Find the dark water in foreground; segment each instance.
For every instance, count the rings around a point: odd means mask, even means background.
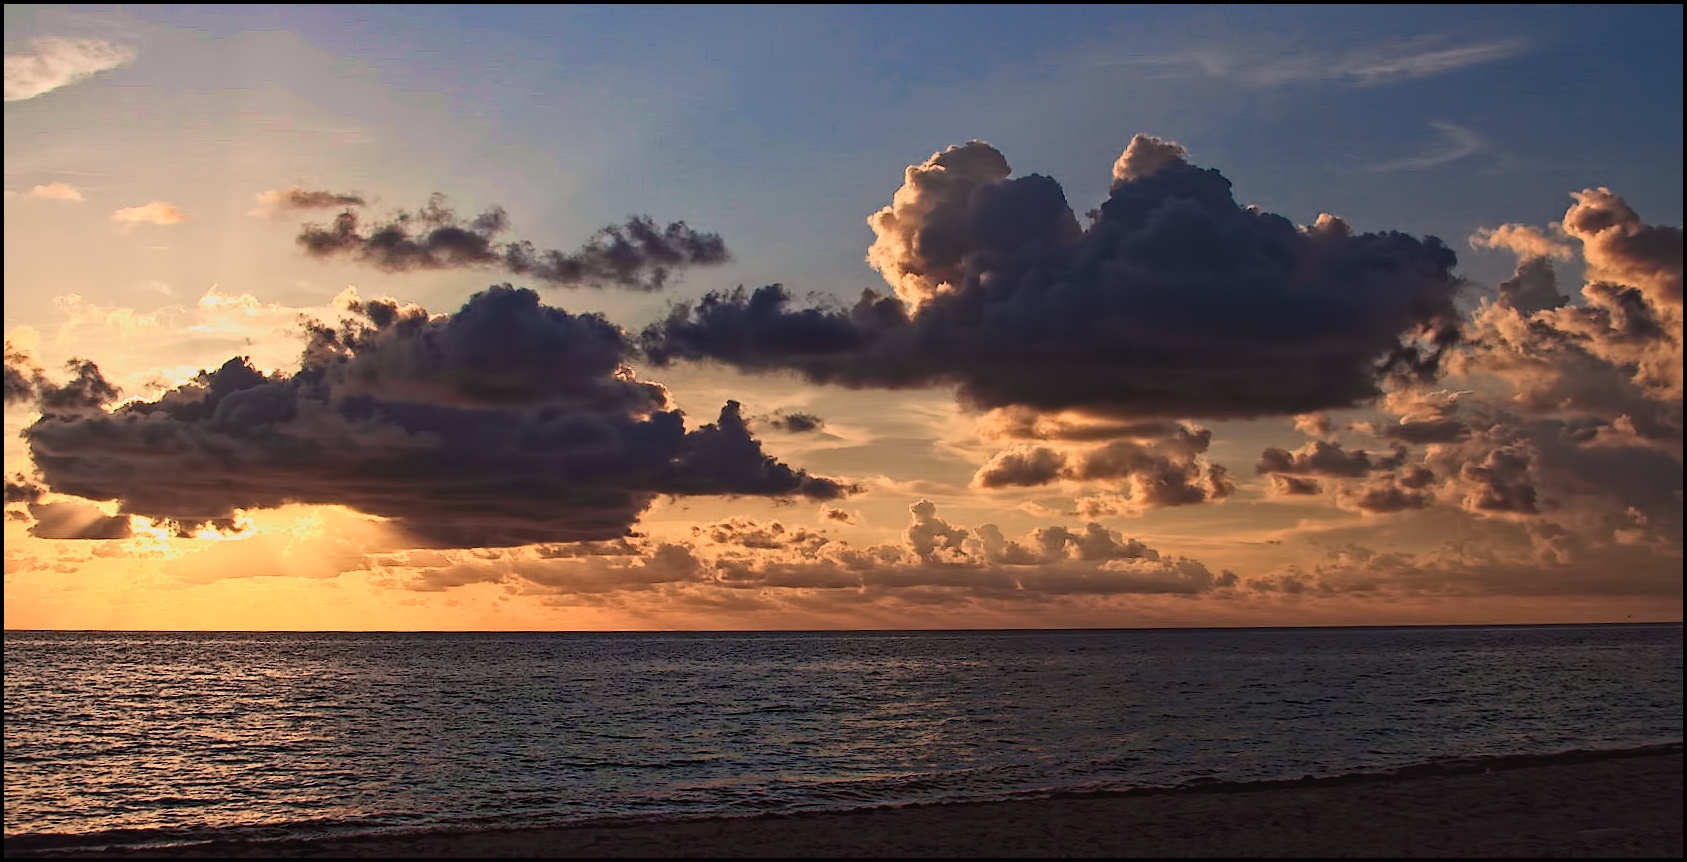
[[[1377,771],[1447,759],[1630,747],[1683,740],[1683,628],[1677,625],[1016,632],[469,634],[5,633],[4,824],[8,848],[296,837],[384,831],[818,810]]]

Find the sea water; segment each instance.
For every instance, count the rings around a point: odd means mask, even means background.
[[[194,633],[5,632],[4,827],[8,849],[172,843],[825,810],[1374,772],[1448,760],[1680,743],[1683,733],[1683,628],[1673,624],[1508,627],[787,633]]]

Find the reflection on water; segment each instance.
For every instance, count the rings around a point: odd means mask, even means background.
[[[220,828],[258,836],[381,828],[814,809],[1184,783],[1198,779],[1251,780],[1376,770],[1443,758],[1633,746],[1682,739],[1682,627],[1663,625],[1465,628],[915,633],[692,634],[398,634],[6,633],[4,802],[6,835],[165,829],[185,837]]]

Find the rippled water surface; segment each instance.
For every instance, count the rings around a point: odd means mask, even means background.
[[[4,833],[117,843],[251,837],[836,808],[1367,771],[1451,758],[1626,747],[1682,740],[1683,642],[1681,625],[1456,628],[721,634],[543,634],[5,633]]]

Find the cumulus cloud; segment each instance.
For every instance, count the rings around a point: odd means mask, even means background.
[[[676,272],[689,267],[725,263],[731,256],[719,235],[695,231],[680,221],[662,227],[642,215],[602,229],[576,252],[536,249],[529,241],[499,242],[498,237],[510,227],[505,210],[495,206],[470,219],[461,219],[440,194],[434,194],[423,208],[415,212],[400,211],[384,223],[367,224],[355,210],[345,210],[329,225],[307,224],[296,239],[308,255],[319,258],[345,257],[390,272],[463,268],[497,268],[556,286],[614,286],[651,291],[663,289]]]
[[[1146,177],[1172,165],[1185,165],[1188,150],[1180,144],[1149,135],[1136,135],[1112,167],[1112,177],[1114,186]]]
[[[284,189],[268,190],[256,193],[257,207],[247,213],[257,217],[274,218],[291,212],[348,207],[360,207],[366,205],[366,199],[358,194],[306,189],[299,186],[294,186]]]
[[[29,99],[132,62],[136,56],[132,49],[118,43],[96,38],[49,38],[32,40],[27,52],[6,55],[5,63],[4,100],[8,102]]]
[[[654,363],[712,359],[751,371],[793,370],[814,382],[883,389],[954,384],[964,402],[978,409],[1022,407],[1045,413],[1068,411],[1136,420],[1292,415],[1368,402],[1389,377],[1433,378],[1457,336],[1455,256],[1442,242],[1394,233],[1356,234],[1332,218],[1305,230],[1279,216],[1237,205],[1222,174],[1186,163],[1167,142],[1138,137],[1120,180],[1087,228],[1080,228],[1059,184],[1044,176],[1011,177],[1004,156],[982,141],[950,148],[909,169],[891,204],[869,220],[876,236],[868,259],[893,288],[889,295],[869,291],[849,307],[795,307],[783,286],[710,294],[698,302],[678,304],[667,318],[645,329],[640,344]],[[1160,164],[1140,177],[1133,165]]]
[[[1580,241],[1591,279],[1635,286],[1653,304],[1679,310],[1682,304],[1683,260],[1683,233],[1680,227],[1645,224],[1621,197],[1602,187],[1573,194],[1576,202],[1565,214],[1563,228],[1568,235]]]
[[[1117,483],[1132,511],[1223,500],[1235,490],[1224,468],[1202,458],[1211,440],[1210,430],[1184,425],[1168,436],[1158,440],[1116,440],[1088,450],[1064,450],[1045,445],[1024,445],[996,454],[973,475],[974,487],[1040,486],[1058,481],[1087,482],[1100,481]]]
[[[469,559],[454,551],[435,561],[393,560],[373,564],[391,571],[394,586],[431,591],[474,582],[524,583],[537,592],[576,596],[680,588],[752,591],[763,597],[792,592],[843,594],[869,601],[893,595],[937,603],[977,598],[1024,599],[1147,594],[1196,595],[1237,586],[1238,576],[1228,571],[1214,572],[1197,560],[1167,554],[1097,524],[1039,527],[1015,540],[990,523],[972,527],[949,523],[929,500],[910,505],[910,520],[899,541],[859,546],[818,530],[735,517],[693,528],[689,537],[665,541],[635,538],[618,547],[577,546],[581,551],[560,554],[528,549],[507,550],[494,559]]]
[[[1495,228],[1479,228],[1469,239],[1472,248],[1480,249],[1485,248],[1509,250],[1522,259],[1538,257],[1569,260],[1574,253],[1568,244],[1551,237],[1542,231],[1526,225],[1509,223]]]
[[[1611,418],[1627,414],[1643,426],[1678,425],[1679,407],[1682,391],[1682,325],[1681,282],[1683,241],[1681,229],[1644,224],[1621,198],[1604,189],[1579,191],[1563,222],[1565,233],[1581,242],[1590,281],[1582,287],[1580,305],[1560,294],[1550,259],[1540,255],[1525,255],[1514,278],[1502,286],[1497,301],[1483,303],[1473,314],[1467,330],[1472,346],[1457,360],[1461,371],[1497,375],[1516,388],[1515,405],[1534,412],[1575,408]]]
[[[237,357],[152,401],[137,400],[107,410],[98,370],[88,362],[74,382],[34,396],[44,415],[23,433],[44,484],[54,492],[119,503],[121,512],[176,523],[185,532],[205,524],[227,524],[237,510],[274,508],[291,503],[339,505],[386,518],[418,547],[484,547],[610,539],[630,534],[641,512],[659,495],[751,495],[836,500],[853,486],[792,468],[763,453],[734,402],[727,402],[714,422],[689,430],[661,385],[639,379],[625,363],[630,347],[623,332],[597,315],[577,315],[542,305],[534,292],[498,286],[476,294],[455,314],[435,315],[388,300],[350,301],[351,318],[335,326],[316,322],[297,372],[265,375]]]
[[[1404,449],[1397,449],[1389,456],[1375,457],[1362,450],[1347,451],[1338,443],[1315,440],[1292,452],[1276,447],[1265,448],[1255,470],[1262,475],[1268,473],[1333,477],[1362,477],[1376,470],[1393,469],[1403,463],[1407,454]]]
[[[143,224],[166,225],[178,224],[187,221],[185,213],[173,204],[157,201],[153,201],[146,204],[118,209],[112,213],[111,219],[124,225]]]
[[[1433,500],[1432,492],[1424,489],[1434,474],[1420,468],[1414,468],[1406,473],[1404,479],[1393,473],[1383,473],[1358,483],[1345,483],[1337,487],[1335,501],[1340,508],[1367,514],[1383,514],[1423,508]]]
[[[1619,197],[1605,188],[1574,193],[1560,232],[1576,246],[1546,240],[1547,233],[1515,224],[1477,233],[1472,243],[1506,248],[1520,257],[1516,274],[1471,313],[1460,349],[1449,357],[1449,370],[1471,382],[1471,388],[1452,393],[1394,392],[1380,405],[1401,419],[1372,429],[1383,438],[1426,447],[1420,468],[1435,477],[1423,483],[1424,492],[1482,518],[1527,524],[1533,542],[1554,559],[1564,559],[1573,542],[1553,531],[1567,528],[1578,542],[1598,534],[1680,555],[1682,501],[1682,230],[1647,224]],[[1589,278],[1574,299],[1560,291],[1553,261],[1579,249]],[[1407,477],[1403,470],[1395,477],[1408,492]]]

